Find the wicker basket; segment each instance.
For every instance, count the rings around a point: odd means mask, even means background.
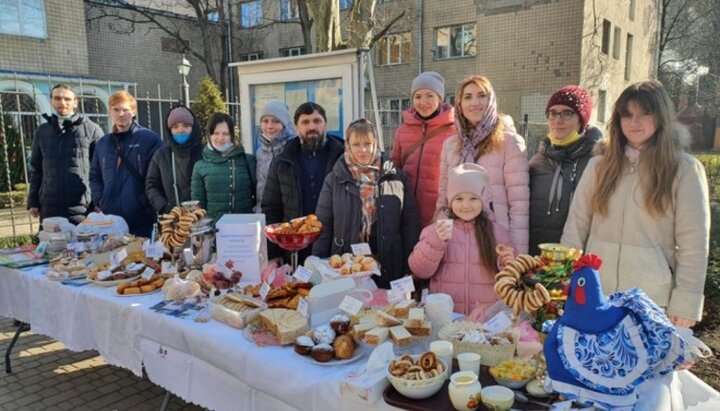
[[[454,337],[457,332],[462,331],[482,330],[481,324],[464,321],[447,323],[439,332],[439,338],[453,343],[453,355],[455,358],[459,354],[465,352],[473,352],[481,355],[481,365],[494,366],[503,361],[512,359],[515,353],[517,340],[516,335],[509,333],[498,334],[507,338],[513,343],[504,345],[496,345],[477,343],[463,342],[455,339]]]

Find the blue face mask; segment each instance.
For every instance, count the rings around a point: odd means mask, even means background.
[[[226,152],[234,146],[235,145],[231,142],[229,142],[219,147],[212,145],[212,148],[222,153],[224,153]]]
[[[190,140],[191,134],[192,133],[182,133],[178,134],[173,134],[172,137],[175,142],[180,145],[182,145],[186,143]]]
[[[55,115],[60,119],[64,120],[71,119],[75,114],[75,112],[72,112],[65,116],[61,116],[54,108],[52,110]]]

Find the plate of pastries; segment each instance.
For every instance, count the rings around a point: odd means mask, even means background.
[[[297,309],[300,298],[307,298],[314,283],[309,282],[288,282],[278,288],[272,288],[267,295],[265,301],[269,308],[282,308],[294,310]],[[262,283],[245,286],[242,293],[255,298],[260,298],[260,291]]]
[[[315,241],[321,235],[323,226],[315,214],[310,214],[306,216],[294,219],[288,222],[272,224],[266,226],[264,231],[268,239],[282,248],[289,251],[298,251],[307,247]]]
[[[116,285],[115,295],[123,297],[135,296],[152,294],[161,291],[165,281],[159,274],[153,274],[152,278],[146,279],[142,278],[134,281],[126,282]]]
[[[357,360],[363,356],[365,352],[363,347],[357,345],[357,344],[349,333],[350,327],[350,318],[343,314],[338,314],[330,319],[329,324],[318,326],[304,334],[297,337],[294,342],[294,351],[307,361],[319,365],[336,365],[348,363]]]
[[[345,253],[341,255],[335,254],[330,256],[327,262],[330,268],[334,270],[342,276],[358,276],[369,275],[375,273],[379,274],[380,267],[378,262],[371,256],[355,255],[349,253]]]

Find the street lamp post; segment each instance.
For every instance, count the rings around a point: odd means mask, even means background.
[[[186,58],[183,52],[183,57],[181,63],[177,66],[179,74],[182,76],[183,98],[183,104],[188,107],[190,103],[189,101],[190,97],[189,96],[189,85],[187,81],[187,77],[189,74],[191,66],[190,62]]]

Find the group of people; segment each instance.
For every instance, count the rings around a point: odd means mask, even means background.
[[[74,113],[76,99],[68,87],[60,85],[52,89],[53,114],[37,131],[31,161],[33,169],[28,207],[34,216],[63,215],[76,222],[91,208],[124,217],[135,235],[148,235],[157,216],[186,200],[198,200],[215,221],[227,213],[263,212],[268,225],[315,213],[324,226],[321,237],[303,253],[326,257],[351,251],[352,244],[367,243],[379,262],[382,275],[374,278],[379,287],[390,288],[390,282],[408,274],[429,283],[430,291],[451,294],[457,311],[481,321],[487,308],[498,300],[493,291],[494,274],[517,253],[538,253],[538,244],[560,242],[598,255],[605,261],[600,271],[605,293],[640,287],[667,311],[676,326],[691,326],[702,317],[710,222],[707,180],[702,165],[687,152],[687,132],[677,124],[671,99],[660,83],[646,80],[629,86],[616,101],[605,133],[589,124],[593,103],[590,93],[577,86],[565,86],[551,95],[545,110],[549,133],[529,160],[524,139],[516,133],[512,120],[498,110],[497,96],[488,78],[471,75],[457,87],[454,106],[444,102],[445,80],[436,72],[423,72],[411,84],[412,107],[403,112],[403,123],[398,129],[389,155],[380,148],[373,124],[363,118],[350,123],[343,138],[328,134],[325,108],[309,101],[296,108],[292,121],[288,107],[278,100],[265,104],[260,115],[261,138],[255,155],[247,154],[239,142],[232,117],[215,112],[207,123],[205,147],[197,119],[187,107],[176,106],[167,114],[168,143],[135,122],[136,100],[123,91],[112,95],[109,102],[113,131],[103,137],[98,126]],[[283,257],[281,249],[269,247],[270,258]]]

